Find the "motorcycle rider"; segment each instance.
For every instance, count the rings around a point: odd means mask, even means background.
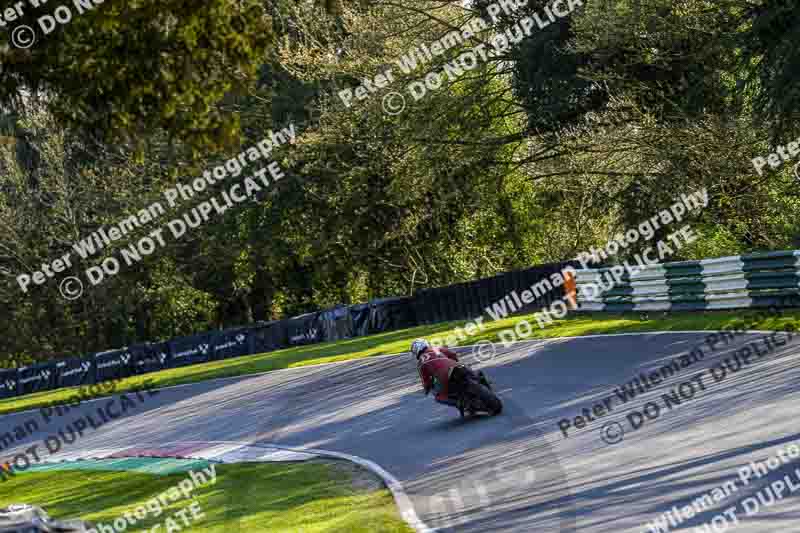
[[[411,353],[416,357],[418,370],[426,396],[432,390],[436,391],[435,400],[439,403],[456,407],[461,411],[463,406],[459,405],[460,392],[457,388],[457,383],[451,383],[451,377],[455,368],[463,369],[466,374],[471,374],[481,383],[491,388],[482,372],[475,373],[465,365],[459,362],[457,354],[445,347],[431,347],[426,339],[415,339],[411,346]]]

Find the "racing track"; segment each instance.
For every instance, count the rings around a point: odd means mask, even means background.
[[[755,460],[764,460],[800,438],[796,415],[800,364],[797,353],[800,340],[794,340],[752,366],[715,383],[706,380],[707,390],[628,435],[618,444],[606,444],[600,437],[603,423],[617,421],[629,430],[626,414],[650,400],[660,401],[662,394],[706,368],[733,349],[761,336],[754,333],[709,356],[646,394],[623,405],[617,399],[612,413],[564,439],[556,425],[560,419],[577,415],[643,371],[659,368],[668,360],[704,343],[706,333],[666,333],[588,337],[516,344],[483,366],[507,405],[502,416],[461,421],[456,410],[435,404],[422,394],[411,356],[394,356],[296,369],[165,389],[127,416],[91,433],[68,448],[69,453],[101,448],[148,447],[179,441],[235,441],[319,449],[356,455],[377,463],[402,482],[420,518],[434,529],[463,532],[541,532],[574,531],[597,533],[646,532],[646,523],[675,506],[682,507],[729,480],[737,480],[737,468]],[[742,518],[736,533],[792,530],[800,516],[795,495],[789,495],[753,517]],[[690,531],[799,466],[800,460],[772,472],[672,531]],[[10,449],[0,452],[6,459],[95,407],[88,403]],[[37,415],[29,412],[0,417],[3,432]]]

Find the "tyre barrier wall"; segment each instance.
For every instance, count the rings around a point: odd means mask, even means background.
[[[417,291],[412,297],[386,298],[349,306],[340,306],[279,321],[260,322],[247,326],[176,338],[162,342],[141,344],[94,354],[87,357],[47,362],[15,369],[0,369],[0,399],[8,398],[66,387],[88,385],[157,371],[247,355],[268,352],[284,348],[350,338],[445,321],[473,319],[485,314],[485,309],[516,291],[522,292],[568,266],[578,267],[577,260],[540,266],[455,285]],[[543,307],[564,296],[564,287],[554,287],[520,311],[529,311]]]
[[[771,307],[797,307],[800,301],[800,251],[786,251],[759,253],[713,259],[656,264],[640,267],[639,272],[631,274],[626,270],[618,282],[610,268],[576,270],[576,280],[579,311],[661,311],[733,309]]]

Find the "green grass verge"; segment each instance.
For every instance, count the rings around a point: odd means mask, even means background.
[[[217,480],[215,484],[200,487],[193,493],[204,516],[193,522],[189,508],[193,499],[182,499],[170,504],[160,515],[152,511],[128,531],[150,530],[157,524],[162,524],[159,532],[168,531],[164,521],[169,517],[184,530],[203,532],[336,533],[371,533],[377,531],[392,533],[411,533],[411,529],[401,520],[390,492],[382,487],[378,489],[371,482],[369,488],[363,488],[350,470],[328,463],[257,463],[230,465],[216,465]],[[131,512],[188,477],[188,473],[163,476],[127,472],[61,471],[21,474],[0,484],[0,508],[12,503],[26,503],[41,506],[55,519],[79,518],[110,526],[127,511]],[[188,527],[175,513],[183,510],[191,523]]]
[[[271,352],[156,372],[121,380],[112,392],[117,393],[143,387],[146,381],[156,387],[192,383],[216,378],[240,376],[308,365],[358,359],[407,351],[412,340],[419,337],[442,338],[454,333],[464,322],[459,321],[422,326],[364,337],[303,347],[297,347]],[[648,313],[647,319],[640,313],[611,314],[605,313],[577,314],[555,322],[544,329],[539,329],[533,315],[523,315],[483,324],[485,328],[477,334],[461,341],[461,345],[472,344],[482,340],[498,341],[501,331],[512,328],[522,319],[529,320],[535,330],[528,339],[555,338],[599,334],[654,331],[715,330],[747,324],[749,329],[775,330],[789,323],[800,324],[800,310],[788,310],[779,315],[756,320],[760,316],[755,310],[666,313]],[[36,408],[55,402],[66,402],[76,389],[61,389],[0,401],[0,414]]]

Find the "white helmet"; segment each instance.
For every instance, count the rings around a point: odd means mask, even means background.
[[[419,358],[421,353],[427,349],[431,347],[427,340],[423,339],[417,339],[412,342],[411,349],[411,353],[417,358]]]

